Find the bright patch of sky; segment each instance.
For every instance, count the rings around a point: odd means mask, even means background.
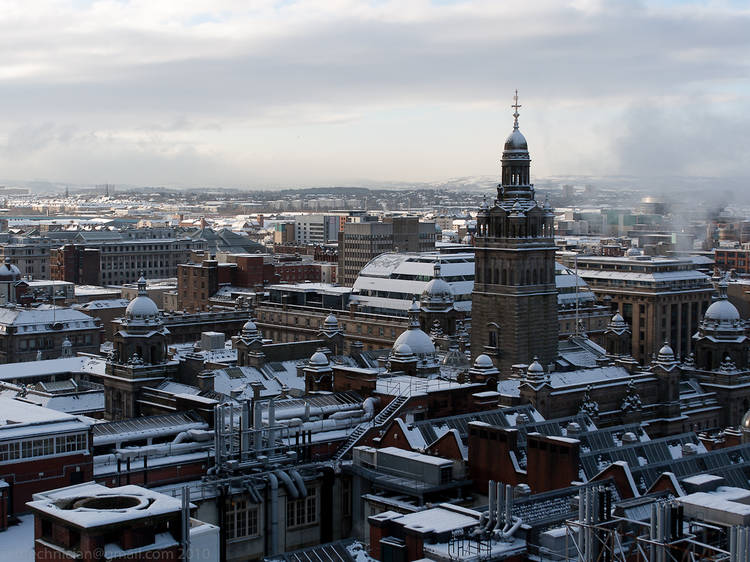
[[[430,181],[462,176],[496,174],[503,140],[510,131],[512,94],[517,87],[521,98],[521,126],[530,143],[535,175],[594,174],[747,176],[750,158],[746,140],[750,100],[750,13],[746,2],[688,1],[623,2],[612,0],[501,2],[487,0],[277,1],[273,0],[157,1],[78,0],[72,1],[4,2],[0,25],[0,45],[5,55],[0,62],[0,164],[4,180],[43,178],[59,182],[194,185],[266,186],[351,184],[361,181]]]

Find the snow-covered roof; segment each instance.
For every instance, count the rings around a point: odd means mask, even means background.
[[[108,299],[96,300],[81,304],[73,305],[73,308],[79,310],[95,310],[119,308],[126,308],[130,301],[127,299],[118,298],[114,299]]]
[[[283,387],[303,393],[305,388],[305,378],[297,376],[297,359],[279,362],[268,362],[260,368],[246,366],[240,367],[231,367],[214,371],[214,390],[219,393],[234,397],[239,400],[252,398],[254,393],[250,383],[259,382],[262,386],[261,397],[266,398],[277,396],[282,392]]]
[[[75,356],[77,357],[64,358],[18,363],[0,364],[0,381],[22,379],[39,379],[60,374],[86,373],[97,375],[104,375],[107,361],[103,358],[87,356]]]
[[[469,387],[472,386],[479,388],[484,386],[478,383],[461,383],[437,378],[429,379],[419,377],[404,375],[390,377],[379,377],[376,382],[376,392],[384,394],[397,396],[402,394],[410,396],[422,395],[430,393]]]
[[[645,272],[580,269],[579,269],[579,275],[584,279],[607,280],[616,280],[631,281],[651,284],[684,281],[704,282],[708,285],[708,277],[704,274],[696,270],[661,271]]]
[[[564,372],[549,372],[549,383],[552,389],[557,391],[589,385],[613,383],[620,383],[625,384],[632,376],[626,368],[615,365],[610,365],[601,367]],[[506,379],[498,383],[498,392],[506,396],[520,396],[521,379]]]
[[[104,390],[95,390],[76,393],[52,394],[28,392],[22,397],[17,397],[18,391],[13,389],[0,390],[0,396],[10,398],[20,402],[40,406],[57,411],[72,414],[91,414],[104,411],[105,405]]]
[[[15,327],[18,333],[27,333],[54,332],[88,329],[93,329],[97,327],[93,318],[78,310],[70,308],[47,305],[43,305],[33,308],[26,308],[11,304],[0,306],[0,332],[5,332],[11,327]],[[56,325],[60,325],[60,329],[52,329]]]
[[[446,505],[404,515],[397,519],[398,523],[410,528],[417,528],[425,531],[431,530],[438,534],[446,533],[454,530],[472,527],[478,524],[480,514],[472,510],[464,509],[459,510],[452,506]]]
[[[168,496],[139,486],[129,485],[111,488],[96,483],[90,482],[33,495],[34,500],[26,504],[34,511],[44,513],[82,528],[89,528],[122,523],[174,513],[181,511],[181,499]],[[100,498],[116,504],[118,508],[105,507],[97,508],[96,502],[86,506],[84,498]],[[74,508],[73,502],[79,506]],[[79,505],[83,499],[84,505]]]
[[[88,429],[89,424],[72,415],[40,406],[31,405],[0,395],[0,440],[21,438],[36,435]]]

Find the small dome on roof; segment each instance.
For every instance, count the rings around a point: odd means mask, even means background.
[[[328,316],[326,317],[324,321],[324,327],[338,328],[338,322],[337,317],[332,313],[334,312],[330,312]]]
[[[611,321],[613,324],[618,323],[623,323],[625,322],[624,319],[620,313],[618,312],[612,317]]]
[[[504,150],[508,151],[515,150],[528,150],[527,142],[524,136],[519,129],[515,128],[505,141]]]
[[[675,359],[674,352],[670,345],[666,341],[660,350],[659,349],[658,355],[658,359],[664,361],[672,361]]]
[[[397,341],[392,350],[393,355],[401,357],[405,357],[412,356],[413,352],[410,346],[406,343],[399,343]]]
[[[252,332],[257,331],[257,327],[255,323],[251,320],[248,320],[243,326],[242,331],[245,332]]]
[[[704,316],[704,320],[708,320],[718,322],[734,322],[740,320],[740,315],[736,307],[728,300],[724,298],[716,301],[709,306]]]
[[[494,367],[493,361],[487,354],[481,354],[475,359],[474,366],[478,368],[490,368]]]
[[[128,323],[140,322],[149,323],[154,323],[158,321],[159,314],[159,310],[156,304],[151,298],[147,296],[146,287],[146,280],[142,275],[138,281],[138,296],[129,303],[125,312]]]
[[[21,279],[22,275],[20,269],[14,264],[10,263],[10,258],[6,257],[4,263],[0,267],[0,282],[4,282],[17,281]]]
[[[398,349],[400,345],[406,345],[412,353],[419,355],[435,354],[435,346],[428,334],[418,328],[410,328],[405,331],[398,337],[394,343],[393,349],[394,353],[398,353]]]
[[[532,374],[543,374],[544,370],[542,366],[539,362],[537,357],[534,357],[534,359],[527,369],[527,373]]]
[[[320,351],[316,351],[309,359],[309,364],[316,366],[325,366],[329,364],[328,358],[324,353]]]
[[[440,262],[437,262],[434,267],[434,277],[428,282],[423,291],[421,297],[421,301],[428,303],[433,302],[452,303],[454,299],[452,287],[441,277],[441,267]]]

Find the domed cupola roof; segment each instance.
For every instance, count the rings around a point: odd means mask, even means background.
[[[726,299],[719,299],[710,305],[706,311],[703,319],[718,322],[734,322],[740,320],[740,315],[736,307]]]
[[[241,337],[247,340],[252,340],[260,337],[260,333],[252,317],[252,315],[246,322],[243,326],[241,332]]]
[[[0,282],[12,282],[20,280],[22,276],[20,269],[16,265],[11,263],[9,257],[6,257],[3,264],[0,267]]]
[[[125,312],[127,323],[129,325],[156,325],[162,323],[159,314],[159,310],[155,302],[147,295],[145,278],[142,275],[138,281],[138,296],[129,303]]]
[[[658,356],[659,360],[665,360],[670,361],[674,360],[674,352],[670,345],[666,341],[660,350],[659,349]]]
[[[727,282],[722,280],[718,285],[719,294],[716,301],[709,306],[704,315],[704,320],[720,323],[725,323],[732,324],[741,320],[740,314],[735,306],[728,300],[727,293]]]
[[[401,361],[414,360],[416,359],[413,352],[411,348],[407,343],[401,342],[402,343],[396,342],[393,347],[392,352],[392,357]]]
[[[409,326],[407,330],[401,333],[394,343],[392,351],[395,354],[400,345],[405,344],[409,347],[412,353],[419,356],[425,356],[429,355],[434,356],[435,352],[435,346],[428,334],[421,330],[419,320],[419,307],[414,299],[409,310]]]
[[[439,261],[434,264],[434,277],[428,282],[423,291],[420,299],[422,306],[428,306],[438,304],[444,306],[448,304],[453,304],[454,300],[454,296],[452,288],[441,276],[441,265]]]
[[[507,138],[505,142],[504,149],[506,151],[528,150],[528,145],[526,140],[524,136],[517,127],[517,123],[513,131]]]
[[[527,140],[521,132],[520,133],[518,119],[519,116],[518,109],[522,106],[518,104],[518,96],[517,91],[514,98],[515,102],[512,106],[515,110],[513,115],[514,119],[514,123],[513,130],[505,140],[503,158],[506,159],[516,159],[529,160],[528,147]]]
[[[321,351],[317,351],[309,358],[309,366],[316,366],[320,367],[329,365],[329,361],[325,354]]]
[[[607,330],[616,334],[620,335],[628,331],[629,327],[627,323],[618,311],[611,319],[607,326]]]
[[[339,326],[337,318],[331,311],[324,321],[324,328],[326,331],[337,330],[339,329]]]
[[[493,368],[494,364],[492,360],[488,355],[484,354],[480,354],[475,360],[474,367],[482,369]]]
[[[739,311],[727,298],[727,284],[725,280],[718,283],[719,296],[707,309],[699,326],[699,336],[709,334],[720,339],[727,338],[734,338],[743,335],[745,331],[745,324],[742,320]]]
[[[544,370],[542,366],[539,362],[537,357],[534,357],[534,359],[527,369],[527,374],[543,374]]]

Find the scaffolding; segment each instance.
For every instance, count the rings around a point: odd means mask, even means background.
[[[610,491],[603,487],[581,490],[579,497],[579,508],[578,519],[566,521],[565,555],[558,559],[586,562],[668,562],[707,561],[750,562],[750,527],[732,527],[728,537],[725,529],[697,521],[685,522],[682,505],[675,501],[654,501],[648,522],[612,516]],[[700,537],[710,534],[714,539],[711,545]],[[729,537],[729,551],[720,548],[727,542]]]

